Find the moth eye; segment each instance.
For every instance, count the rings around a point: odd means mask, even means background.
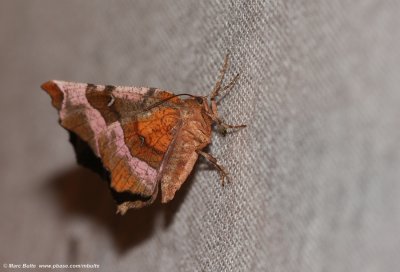
[[[199,104],[203,104],[203,98],[201,97],[197,97],[195,98],[196,100]]]

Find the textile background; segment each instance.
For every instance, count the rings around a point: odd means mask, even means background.
[[[1,160],[0,215],[0,261],[4,264],[99,264],[101,271],[397,271],[400,265],[400,16],[399,1],[341,1],[197,1],[193,0],[155,1],[97,1],[3,0],[0,4],[0,83]],[[169,205],[159,204],[121,216],[115,215],[115,206],[106,185],[94,174],[77,166],[66,131],[57,124],[57,116],[48,96],[39,88],[40,84],[50,79],[107,84],[157,87],[172,91],[206,95],[211,91],[226,51],[231,51],[231,66],[227,79],[241,71],[241,78],[232,92],[226,95],[220,106],[221,116],[229,123],[246,123],[249,127],[223,137],[214,132],[212,145],[207,149],[230,171],[232,183],[222,188],[216,171],[200,160],[191,176]]]

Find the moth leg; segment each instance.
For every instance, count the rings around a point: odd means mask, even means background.
[[[220,71],[220,75],[217,81],[213,90],[210,95],[211,109],[211,113],[208,114],[217,125],[218,130],[224,137],[227,133],[227,129],[232,128],[242,128],[247,126],[245,125],[232,125],[224,123],[220,118],[218,112],[218,108],[217,104],[219,103],[222,98],[216,101],[216,97],[220,94],[220,92],[232,90],[239,78],[240,74],[236,74],[236,75],[226,86],[222,87],[222,83],[224,79],[226,71],[229,65],[229,52],[225,57],[223,66]]]
[[[234,86],[235,86],[237,81],[238,81],[240,75],[239,73],[234,76],[234,77],[227,85],[223,87],[222,92],[228,91],[227,92],[231,91]],[[220,104],[218,103],[224,98],[222,97],[216,101],[216,104]]]
[[[230,180],[228,174],[222,165],[218,164],[217,159],[210,154],[207,153],[200,150],[198,150],[197,153],[201,155],[206,159],[218,170],[221,180],[221,185],[224,186],[225,184],[225,177],[228,183]]]
[[[220,95],[220,92],[229,91],[234,87],[238,79],[240,74],[239,73],[234,76],[234,77],[226,86],[222,87],[222,84],[227,70],[229,66],[229,54],[230,53],[226,54],[224,59],[224,63],[220,71],[220,74],[218,79],[210,95],[210,101],[214,101],[217,96]]]
[[[218,79],[210,95],[211,102],[212,101],[214,101],[216,96],[218,96],[220,89],[221,91],[221,86],[225,76],[226,70],[228,69],[229,63],[229,54],[230,53],[226,54],[224,59],[224,63],[220,71],[220,74]]]
[[[222,134],[224,136],[226,136],[227,132],[227,129],[234,128],[243,128],[247,126],[246,124],[234,125],[227,124],[220,120],[218,121],[220,121],[217,125],[218,132]]]
[[[216,124],[217,126],[218,132],[222,134],[224,136],[226,136],[227,132],[227,129],[234,128],[243,128],[247,126],[246,124],[234,125],[228,124],[221,120],[221,119],[218,115],[216,101],[212,101],[212,113],[213,114],[209,115]]]

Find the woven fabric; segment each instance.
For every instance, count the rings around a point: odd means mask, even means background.
[[[2,263],[65,264],[96,263],[101,271],[396,271],[400,265],[400,79],[400,7],[397,1],[204,1],[186,0],[164,1],[43,1],[3,0],[0,5],[1,113],[2,136],[0,157],[2,178],[0,194],[0,259]],[[208,94],[212,88],[225,54],[230,51],[231,66],[227,78],[240,71],[241,77],[233,91],[226,95],[220,106],[220,114],[226,122],[236,124],[246,123],[248,127],[224,137],[215,133],[212,144],[208,149],[229,171],[233,183],[220,187],[218,173],[200,160],[193,174],[171,203],[128,212],[124,217],[115,215],[115,207],[106,185],[94,174],[75,165],[75,159],[65,131],[57,123],[57,117],[48,97],[39,87],[42,82],[52,79],[105,84],[159,87],[177,93]]]

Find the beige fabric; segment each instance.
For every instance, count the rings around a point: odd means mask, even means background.
[[[0,224],[0,260],[4,263],[62,264],[97,263],[103,271],[394,271],[400,266],[400,31],[399,1],[186,1],[42,1],[4,0],[0,2],[1,116],[2,139],[1,143]],[[191,177],[172,203],[130,212],[124,217],[114,215],[115,207],[106,186],[96,176],[76,166],[66,132],[57,123],[56,111],[51,107],[49,97],[38,88],[41,83],[50,79],[84,82],[158,87],[174,91],[206,95],[212,88],[224,55],[229,49],[232,65],[228,78],[238,72],[242,73],[239,83],[221,104],[221,114],[228,123],[248,123],[248,128],[224,137],[215,134],[210,150],[231,173],[233,183],[221,189],[217,172],[201,161]]]

